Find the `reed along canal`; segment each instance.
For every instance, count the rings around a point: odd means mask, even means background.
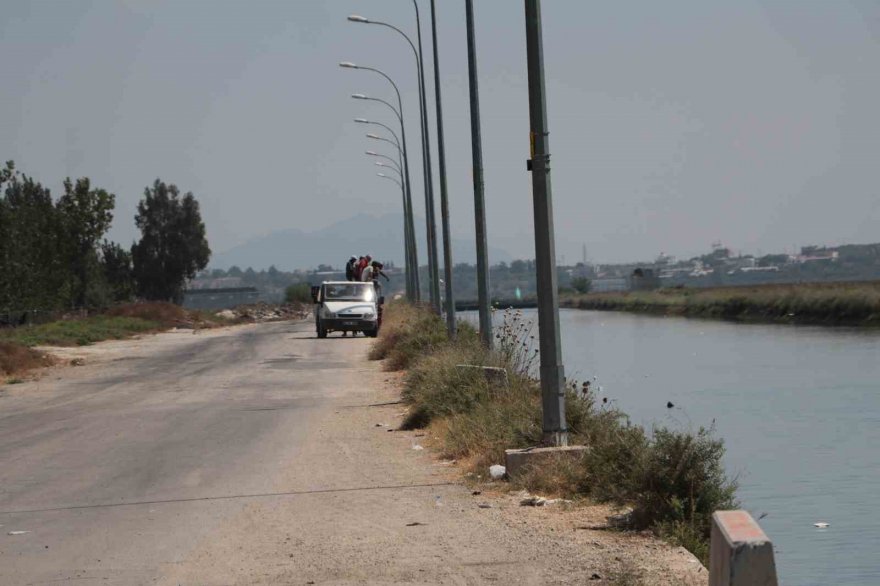
[[[739,479],[738,498],[756,518],[767,513],[760,523],[775,545],[780,582],[790,586],[880,584],[880,395],[880,330],[740,324],[706,320],[562,309],[560,317],[565,368],[568,379],[591,380],[597,396],[607,398],[647,429],[656,425],[695,430],[715,424],[716,435],[726,440],[726,470]],[[825,530],[812,526],[819,521],[831,523]],[[526,317],[536,320],[535,310],[523,310]],[[476,313],[467,313],[466,319],[476,321]]]

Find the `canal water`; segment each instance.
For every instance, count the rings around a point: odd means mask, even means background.
[[[873,498],[880,495],[880,332],[849,329],[770,325],[746,325],[704,320],[563,309],[560,314],[564,361],[568,378],[595,380],[593,386],[646,428],[658,425],[694,430],[714,423],[717,435],[726,440],[726,469],[739,478],[741,504],[756,517],[766,513],[760,523],[774,543],[781,582],[787,586],[880,585],[880,504]],[[826,530],[813,527],[819,520],[831,524]],[[526,316],[535,319],[534,311],[525,311]]]

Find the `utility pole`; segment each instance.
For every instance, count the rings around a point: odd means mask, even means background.
[[[426,188],[426,217],[428,248],[429,296],[434,311],[438,314],[442,313],[439,288],[439,264],[436,233],[435,210],[433,187],[432,164],[430,150],[429,124],[427,106],[427,98],[425,86],[424,66],[419,11],[417,0],[413,0],[416,17],[418,53],[418,77],[420,106],[422,114],[421,119],[425,176],[424,180]]]
[[[448,336],[452,339],[456,338],[456,317],[455,302],[453,292],[453,267],[451,247],[451,238],[449,222],[449,211],[446,172],[445,149],[441,97],[441,93],[435,4],[435,0],[430,1],[432,30],[435,90],[436,113],[437,123],[439,168],[441,211],[441,217],[443,244],[446,306],[446,317]]]
[[[492,325],[489,304],[488,263],[482,156],[477,69],[475,46],[473,7],[473,0],[465,0],[469,78],[473,176],[474,192],[478,295],[480,333],[483,343],[488,347],[492,347]]]
[[[528,78],[531,156],[528,167],[532,171],[539,327],[540,369],[543,415],[543,436],[545,445],[564,446],[568,444],[568,433],[565,412],[565,379],[561,353],[558,307],[558,285],[555,253],[549,147],[546,109],[540,0],[525,0],[525,12]]]

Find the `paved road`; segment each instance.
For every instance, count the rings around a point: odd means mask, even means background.
[[[301,584],[580,584],[595,572],[606,576],[625,567],[653,568],[648,584],[705,584],[691,556],[647,538],[626,538],[583,528],[603,521],[607,511],[573,513],[520,507],[516,495],[475,495],[455,481],[460,472],[421,446],[432,440],[430,431],[392,432],[404,414],[393,376],[366,359],[370,339],[315,339],[311,324],[286,322],[205,331],[171,333],[73,350],[87,365],[55,369],[36,381],[0,389],[0,582],[4,586],[40,584],[202,586]]]
[[[128,584],[148,582],[220,520],[232,515],[248,500],[232,497],[276,492],[276,476],[308,432],[310,421],[334,399],[318,382],[329,369],[339,374],[356,363],[347,359],[351,352],[362,353],[368,342],[363,339],[317,343],[308,324],[283,323],[228,329],[222,332],[164,334],[141,341],[117,343],[107,355],[96,354],[92,365],[64,370],[39,382],[7,387],[0,397],[0,574],[1,584],[41,584],[76,578],[101,580],[109,578]]]

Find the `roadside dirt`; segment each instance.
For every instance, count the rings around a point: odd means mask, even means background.
[[[458,466],[438,459],[428,446],[432,438],[424,432],[396,431],[406,410],[399,402],[399,375],[386,373],[366,358],[371,341],[364,338],[315,340],[310,326],[294,334],[273,335],[269,366],[277,364],[278,370],[267,370],[262,352],[255,363],[242,342],[275,325],[255,324],[196,331],[180,330],[84,347],[47,349],[64,365],[79,360],[82,368],[53,367],[40,371],[42,378],[32,383],[2,387],[8,400],[26,396],[48,405],[59,401],[52,380],[63,378],[73,388],[100,375],[118,375],[125,364],[141,364],[141,378],[166,363],[156,357],[192,352],[194,338],[212,343],[214,348],[241,345],[243,363],[225,362],[217,380],[202,373],[200,364],[185,366],[189,383],[213,388],[224,380],[253,377],[256,392],[278,403],[288,384],[302,400],[321,396],[322,402],[299,419],[290,448],[252,455],[246,462],[229,453],[228,467],[262,476],[236,485],[254,485],[239,497],[190,505],[200,514],[185,517],[186,504],[166,505],[147,511],[149,518],[134,517],[145,532],[157,524],[156,514],[171,525],[166,536],[169,549],[157,567],[146,561],[136,564],[150,581],[131,579],[98,583],[184,585],[200,586],[302,584],[595,584],[688,586],[707,583],[707,573],[691,554],[645,535],[619,533],[601,529],[612,510],[602,506],[523,507],[502,481],[474,488],[464,485]],[[146,402],[137,406],[144,416],[174,400],[185,406],[190,399],[149,385],[185,384],[159,378],[156,383],[140,379],[138,390]],[[198,478],[187,476],[168,482],[193,489],[195,496],[203,496]],[[169,460],[154,461],[159,470],[173,469],[174,455],[162,452]],[[213,389],[212,394],[227,401],[239,400],[239,395]],[[126,524],[101,529],[125,536]],[[207,453],[235,449],[218,441]],[[191,530],[173,526],[177,522],[205,525]],[[138,509],[110,509],[123,515],[143,513]],[[135,571],[118,560],[119,573]],[[194,471],[213,469],[206,461]],[[262,363],[262,379],[252,370]],[[74,516],[60,525],[72,524],[82,516]],[[275,417],[267,407],[264,417]]]
[[[419,449],[428,438],[421,432],[396,431],[406,409],[399,403],[398,376],[380,371],[378,364],[365,361],[367,342],[327,340],[345,345],[350,360],[358,361],[357,367],[326,372],[327,391],[337,395],[334,408],[312,424],[306,443],[285,466],[278,490],[293,493],[249,503],[237,517],[229,520],[215,535],[197,546],[185,562],[169,569],[159,584],[170,586],[193,584],[544,584],[694,585],[707,583],[707,572],[690,553],[645,535],[620,533],[599,529],[612,511],[605,506],[551,507],[520,507],[518,496],[506,492],[504,482],[477,495],[461,483],[460,471],[451,463],[438,460],[428,449]]]

